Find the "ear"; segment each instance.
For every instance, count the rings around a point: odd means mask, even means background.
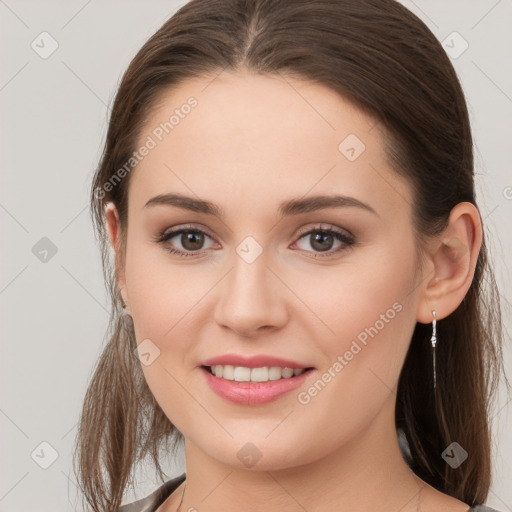
[[[436,316],[438,320],[446,317],[456,310],[464,298],[473,280],[476,264],[482,243],[483,236],[481,218],[478,210],[472,203],[464,202],[458,204],[452,209],[447,226],[440,236],[435,238],[428,249],[430,264],[426,266],[429,273],[424,276],[424,284],[417,312],[417,321],[426,324],[431,322],[433,318],[432,311],[436,310]]]
[[[124,302],[127,306],[128,310],[128,305],[124,267],[123,263],[124,259],[121,253],[121,227],[118,212],[116,207],[113,202],[106,203],[105,210],[106,224],[111,246],[114,251],[115,257],[115,264],[116,280]]]

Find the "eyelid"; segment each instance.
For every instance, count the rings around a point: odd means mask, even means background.
[[[350,247],[356,243],[354,235],[347,230],[330,224],[326,225],[320,223],[319,225],[304,227],[300,228],[294,236],[293,246],[302,238],[306,235],[316,231],[321,232],[325,232],[334,234],[338,240],[343,242],[346,247],[342,249],[330,250],[324,253],[312,251],[304,251],[307,253],[312,253],[314,258],[328,258],[337,254]],[[199,224],[189,224],[180,226],[180,225],[165,230],[153,238],[155,242],[162,244],[186,231],[196,232],[204,234],[217,243],[215,237],[211,234],[207,228]],[[207,254],[210,252],[208,249],[196,251],[186,251],[174,248],[172,249],[165,249],[169,252],[177,254],[180,256],[197,256]],[[341,237],[347,239],[342,241],[337,237]]]
[[[166,238],[169,234],[173,234],[175,236],[182,231],[186,231],[203,232],[211,238],[215,240],[215,238],[208,229],[204,226],[200,224],[187,224],[183,225],[179,225],[167,228],[160,233],[156,235],[155,239],[161,239]]]
[[[155,237],[158,240],[166,237],[169,233],[178,234],[182,230],[186,230],[203,232],[213,239],[216,237],[204,226],[200,224],[187,224],[185,225],[179,225],[165,230],[160,234]],[[355,239],[354,235],[349,231],[343,228],[340,228],[332,224],[325,225],[321,222],[320,225],[303,227],[296,232],[294,236],[295,238],[316,230],[322,231],[331,230],[345,234],[348,238]]]
[[[338,227],[332,224],[323,225],[325,224],[320,223],[320,225],[305,227],[299,229],[295,236],[296,237],[300,237],[313,231],[333,231],[339,234],[344,235],[348,238],[355,239],[354,235],[349,231],[343,228]]]

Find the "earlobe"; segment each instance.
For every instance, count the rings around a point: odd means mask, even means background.
[[[430,323],[432,319],[432,311],[436,310],[437,320],[448,316],[460,305],[471,285],[474,275],[476,264],[482,243],[482,228],[480,215],[477,208],[469,202],[463,202],[455,206],[451,211],[448,224],[444,231],[432,242],[430,257],[433,268],[428,275],[424,275],[424,282],[423,295],[418,306],[417,320],[422,323]]]

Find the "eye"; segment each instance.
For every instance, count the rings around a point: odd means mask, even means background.
[[[168,252],[186,257],[195,256],[206,253],[203,246],[206,238],[213,239],[205,231],[191,226],[187,226],[161,233],[155,238],[155,242],[163,244]],[[354,237],[346,232],[328,227],[319,226],[308,230],[301,229],[299,241],[308,237],[314,253],[313,257],[317,258],[328,257],[340,252],[346,250],[355,243]],[[331,250],[332,246],[337,241],[340,245],[337,249]],[[180,244],[182,248],[175,248],[176,243]],[[177,242],[170,243],[174,238]],[[308,249],[300,248],[309,252]]]
[[[203,246],[206,237],[211,238],[205,231],[195,228],[186,226],[175,230],[165,231],[156,237],[156,242],[166,245],[174,239],[182,246],[182,249],[176,249],[174,246],[176,242],[173,243],[171,247],[166,247],[166,250],[173,254],[177,254],[180,256],[195,256],[204,253]]]
[[[320,226],[304,232],[304,230],[299,234],[300,235],[299,241],[303,239],[309,240],[309,244],[313,249],[315,254],[312,256],[315,258],[320,258],[332,256],[334,253],[338,253],[346,250],[355,243],[354,237],[349,233],[329,227],[324,227]],[[336,241],[340,244],[336,250],[330,250]],[[325,255],[321,253],[326,253]]]

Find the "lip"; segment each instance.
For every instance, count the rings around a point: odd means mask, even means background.
[[[285,368],[304,369],[313,367],[310,365],[305,365],[292,360],[284,359],[268,355],[243,356],[235,354],[228,354],[204,360],[198,366],[231,365],[251,368],[270,367],[272,366]]]
[[[292,391],[302,385],[315,370],[310,367],[301,374],[294,377],[265,382],[239,382],[227,380],[213,375],[204,367],[199,368],[204,376],[209,387],[214,392],[219,396],[231,402],[241,405],[255,405],[268,403]]]

